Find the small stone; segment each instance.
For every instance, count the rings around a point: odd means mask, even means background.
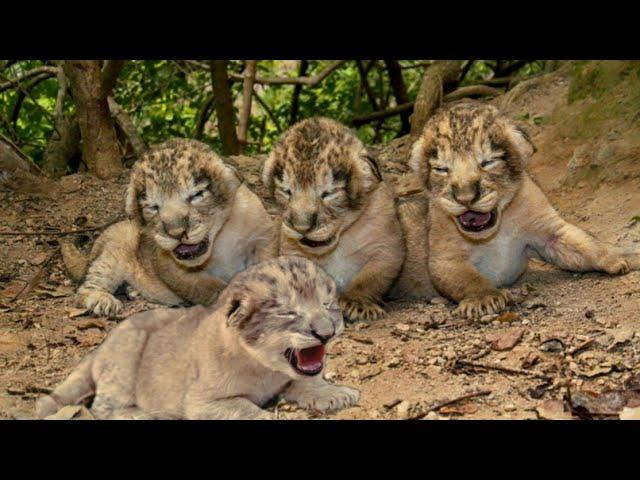
[[[449,304],[449,301],[445,298],[440,296],[436,296],[430,300],[430,303],[434,305],[445,305]]]
[[[587,310],[584,315],[585,315],[586,318],[590,319],[594,318],[595,314],[593,310]]]
[[[396,412],[398,417],[402,419],[406,419],[409,418],[412,405],[411,403],[405,400],[399,403],[396,408]]]
[[[338,379],[339,378],[339,374],[337,372],[333,371],[329,372],[328,371],[325,375],[325,379],[329,381],[333,381]]]
[[[358,322],[353,325],[354,330],[359,331],[364,329],[369,328],[369,324],[365,322]]]
[[[396,357],[394,357],[385,363],[385,366],[389,368],[393,368],[398,367],[401,363],[401,359]]]
[[[395,329],[401,332],[406,333],[410,331],[411,327],[410,325],[403,323],[398,323],[394,325]]]
[[[517,409],[515,405],[511,403],[508,403],[503,406],[504,410],[509,412],[514,411]]]

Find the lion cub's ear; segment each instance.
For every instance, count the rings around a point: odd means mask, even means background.
[[[527,164],[530,158],[537,150],[530,137],[524,128],[511,121],[507,121],[505,132],[511,142],[517,150],[523,161],[523,166]]]
[[[239,327],[250,318],[253,313],[253,309],[251,301],[247,296],[240,293],[234,293],[224,307],[226,311],[226,324],[230,327]]]
[[[371,154],[367,153],[364,157],[370,168],[373,174],[378,180],[378,181],[382,181],[382,177],[381,170],[380,170],[378,162]]]
[[[130,177],[130,181],[127,187],[125,202],[125,212],[129,218],[141,225],[143,223],[143,219],[140,206],[139,201],[144,189],[143,176],[134,170]]]
[[[265,161],[263,165],[261,179],[263,184],[268,190],[273,191],[273,178],[276,173],[275,169],[276,163],[276,154],[272,151],[269,155]]]

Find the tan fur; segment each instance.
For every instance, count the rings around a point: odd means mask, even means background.
[[[414,146],[410,165],[420,176],[429,192],[429,267],[432,280],[439,291],[459,303],[458,311],[464,316],[472,318],[499,312],[511,301],[509,291],[499,288],[512,284],[525,270],[530,257],[541,259],[571,271],[601,271],[613,274],[621,274],[640,267],[640,251],[626,250],[602,242],[561,218],[538,186],[533,182],[524,169],[528,159],[535,150],[525,133],[491,106],[473,102],[464,102],[443,109],[435,114]],[[465,230],[459,216],[469,210],[480,212],[494,212],[495,224],[477,232]]]
[[[273,223],[258,197],[241,183],[234,170],[204,144],[191,140],[174,139],[151,150],[136,163],[132,172],[127,195],[127,212],[130,218],[108,228],[95,242],[85,280],[78,290],[79,303],[98,315],[116,316],[122,309],[122,303],[112,295],[120,285],[126,282],[148,300],[161,304],[176,305],[186,302],[194,304],[211,304],[234,273],[262,260],[275,256],[277,245]],[[206,250],[193,258],[182,258],[176,252],[179,244],[206,245]]]
[[[336,288],[331,278],[311,262],[300,257],[279,257],[251,267],[235,276],[213,307],[196,306],[188,309],[159,309],[137,314],[124,321],[111,331],[101,346],[87,356],[71,374],[51,394],[38,400],[35,413],[41,418],[50,416],[65,405],[77,404],[94,396],[91,411],[99,419],[138,419],[161,418],[210,419],[272,419],[274,415],[260,408],[274,396],[280,394],[305,408],[323,411],[347,407],[357,403],[359,391],[348,387],[331,385],[324,380],[321,371],[312,376],[302,375],[291,365],[286,353],[289,348],[304,349],[328,343],[343,331],[343,322],[337,301]]]
[[[392,192],[382,180],[378,167],[361,142],[348,128],[332,120],[321,118],[314,118],[300,122],[289,129],[275,147],[264,165],[263,180],[283,210],[280,220],[280,253],[305,256],[322,266],[337,283],[343,312],[347,320],[371,320],[383,316],[382,299],[389,291],[401,268],[404,257],[401,227],[396,214]]]

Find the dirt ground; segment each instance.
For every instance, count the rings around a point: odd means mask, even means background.
[[[322,417],[348,419],[524,419],[617,418],[625,406],[623,417],[640,403],[640,271],[616,278],[597,273],[575,274],[533,261],[527,273],[511,288],[517,300],[509,313],[469,323],[453,316],[454,305],[439,297],[429,303],[399,302],[388,305],[389,316],[377,322],[352,324],[331,347],[326,372],[327,379],[361,389],[359,405],[331,415],[313,415],[276,400],[272,406],[282,418]],[[62,231],[79,231],[102,225],[123,216],[123,195],[128,177],[105,183],[84,175],[71,175],[62,179],[62,192],[53,200],[0,191],[0,418],[31,418],[35,399],[55,386],[86,353],[95,347],[119,320],[91,317],[73,305],[74,284],[66,277],[58,243],[74,239],[87,248],[100,230],[71,235],[57,235]],[[640,248],[640,167],[637,155],[638,122],[622,118],[603,123],[600,131],[586,139],[563,134],[565,115],[575,115],[590,105],[586,99],[566,107],[571,76],[559,71],[506,104],[504,98],[496,99],[513,118],[525,121],[538,149],[528,169],[564,217],[607,241]],[[389,180],[405,172],[404,160],[409,144],[406,138],[376,149]],[[586,152],[612,152],[616,175],[608,175],[578,158]],[[257,175],[260,160],[237,156],[234,160],[249,182],[262,195]],[[127,302],[124,316],[155,306],[135,298]],[[592,175],[580,175],[579,169],[585,166]],[[52,232],[14,235],[10,232]]]

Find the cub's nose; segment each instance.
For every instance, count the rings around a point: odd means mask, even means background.
[[[166,234],[176,239],[180,239],[186,236],[186,223],[184,218],[181,222],[162,222],[163,228]]]
[[[452,184],[452,194],[454,199],[459,203],[466,206],[469,206],[476,202],[480,197],[480,183],[481,182],[477,181],[463,186],[462,187],[456,184]]]
[[[285,221],[288,226],[300,233],[304,234],[312,230],[316,227],[318,218],[317,212],[310,213],[298,214],[292,213],[286,217]]]
[[[314,329],[311,330],[311,334],[323,344],[327,343],[335,334],[335,329],[332,328],[331,331],[319,331],[314,328]]]

